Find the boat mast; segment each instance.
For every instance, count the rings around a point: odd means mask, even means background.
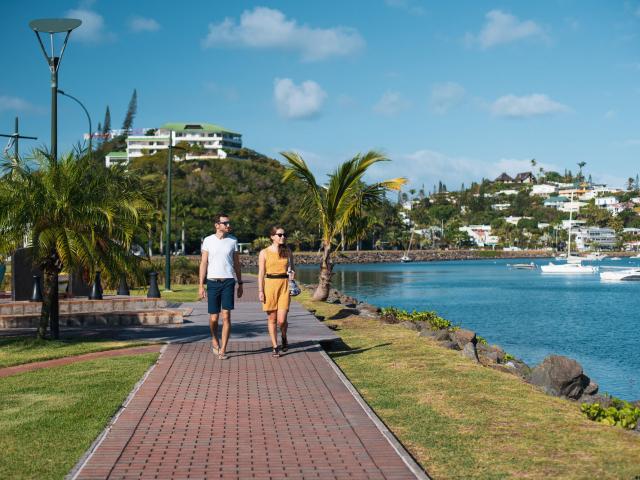
[[[570,212],[569,225],[568,244],[567,257],[567,261],[569,261],[571,254],[571,243],[572,223],[573,195],[573,191],[571,192],[570,201]]]

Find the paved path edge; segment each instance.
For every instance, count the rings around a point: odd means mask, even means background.
[[[339,367],[319,344],[319,349],[321,354],[357,402],[395,451],[418,480],[431,480],[427,473],[418,463],[386,425],[377,415],[360,394]]]
[[[164,344],[160,350],[160,355],[154,364],[150,366],[141,379],[137,382],[129,393],[125,400],[106,426],[74,466],[69,473],[65,476],[65,480],[74,480],[83,468],[88,462],[107,436],[115,423],[128,406],[147,379],[159,364],[162,357],[168,348],[168,344]]]

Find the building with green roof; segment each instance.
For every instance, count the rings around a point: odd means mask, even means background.
[[[191,152],[183,153],[176,151],[175,156],[176,160],[196,160],[226,158],[242,147],[242,135],[218,125],[209,123],[194,123],[167,123],[156,129],[148,129],[146,135],[131,135],[127,137],[127,160],[145,155],[155,154],[159,151],[168,149],[170,143],[174,146],[184,141],[192,147]]]

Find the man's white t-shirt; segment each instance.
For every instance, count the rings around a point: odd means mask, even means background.
[[[201,251],[208,251],[207,279],[226,278],[236,278],[233,260],[234,252],[238,251],[238,244],[237,239],[233,236],[227,235],[221,239],[214,234],[205,238],[202,244]]]

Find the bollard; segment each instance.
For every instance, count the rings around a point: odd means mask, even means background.
[[[117,295],[125,296],[129,296],[130,295],[130,291],[127,282],[126,275],[123,274],[122,276],[121,274],[119,286],[117,291]]]
[[[88,298],[91,300],[102,300],[103,298],[102,294],[101,277],[101,272],[96,270],[94,282],[92,286],[91,291]]]
[[[29,301],[34,302],[42,302],[43,300],[41,285],[41,277],[38,275],[33,275],[33,284],[32,293]]]
[[[151,272],[149,275],[149,288],[147,298],[162,298],[158,287],[158,272]]]

